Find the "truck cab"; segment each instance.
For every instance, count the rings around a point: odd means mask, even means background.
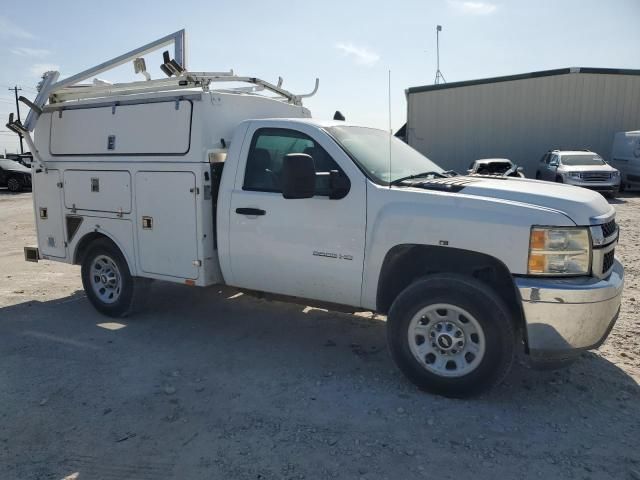
[[[353,310],[365,309],[387,315],[387,336],[391,355],[402,372],[420,388],[449,396],[468,396],[499,383],[508,372],[517,351],[522,349],[535,362],[566,361],[603,342],[616,320],[620,306],[624,272],[614,256],[619,232],[613,208],[599,194],[577,187],[520,178],[452,176],[434,162],[384,131],[343,121],[316,121],[296,96],[260,80],[279,96],[274,98],[246,91],[209,88],[213,75],[185,71],[141,91],[139,85],[58,88],[37,117],[34,148],[34,198],[39,248],[25,250],[28,260],[48,259],[80,265],[83,284],[89,300],[103,315],[128,316],[149,279],[203,287],[220,284]]]

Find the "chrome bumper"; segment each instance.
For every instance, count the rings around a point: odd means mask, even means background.
[[[556,360],[571,358],[583,351],[599,347],[605,340],[618,317],[624,281],[624,267],[616,260],[610,275],[602,279],[591,277],[585,278],[581,277],[560,279],[525,277],[518,277],[514,279],[520,293],[526,326],[527,343],[532,359]]]
[[[601,181],[586,181],[579,179],[575,179],[568,177],[564,176],[563,180],[565,184],[576,186],[599,191],[618,191],[620,187],[620,178],[613,179]]]

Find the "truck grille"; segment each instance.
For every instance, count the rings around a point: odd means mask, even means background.
[[[603,236],[606,238],[613,234],[616,230],[616,224],[615,219],[605,224],[601,225]]]
[[[612,250],[603,255],[603,259],[602,272],[603,274],[609,271],[612,267],[614,263],[614,251],[616,250]]]
[[[610,180],[611,178],[611,174],[607,172],[581,172],[581,179],[587,182],[596,182]]]

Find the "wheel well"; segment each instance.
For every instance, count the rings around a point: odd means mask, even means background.
[[[406,244],[394,247],[387,254],[383,263],[378,284],[377,297],[377,310],[382,313],[387,313],[396,297],[407,287],[417,279],[433,273],[455,273],[468,275],[492,287],[505,302],[510,310],[518,328],[524,327],[524,318],[518,293],[509,270],[500,260],[488,255],[461,249],[424,245]]]
[[[73,264],[82,264],[84,257],[90,246],[95,240],[101,239],[105,239],[113,244],[118,248],[112,240],[107,236],[101,233],[96,232],[92,232],[85,235],[79,242],[75,250],[75,253],[73,259]]]

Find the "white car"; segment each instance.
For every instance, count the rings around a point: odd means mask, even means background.
[[[511,160],[503,158],[488,158],[486,159],[479,159],[471,163],[467,172],[470,175],[504,176],[520,177],[524,179],[524,175],[522,167],[517,167]]]
[[[546,153],[541,159],[536,175],[536,179],[558,182],[588,188],[609,195],[618,193],[620,186],[620,172],[606,163],[601,156],[588,150],[554,150]]]

